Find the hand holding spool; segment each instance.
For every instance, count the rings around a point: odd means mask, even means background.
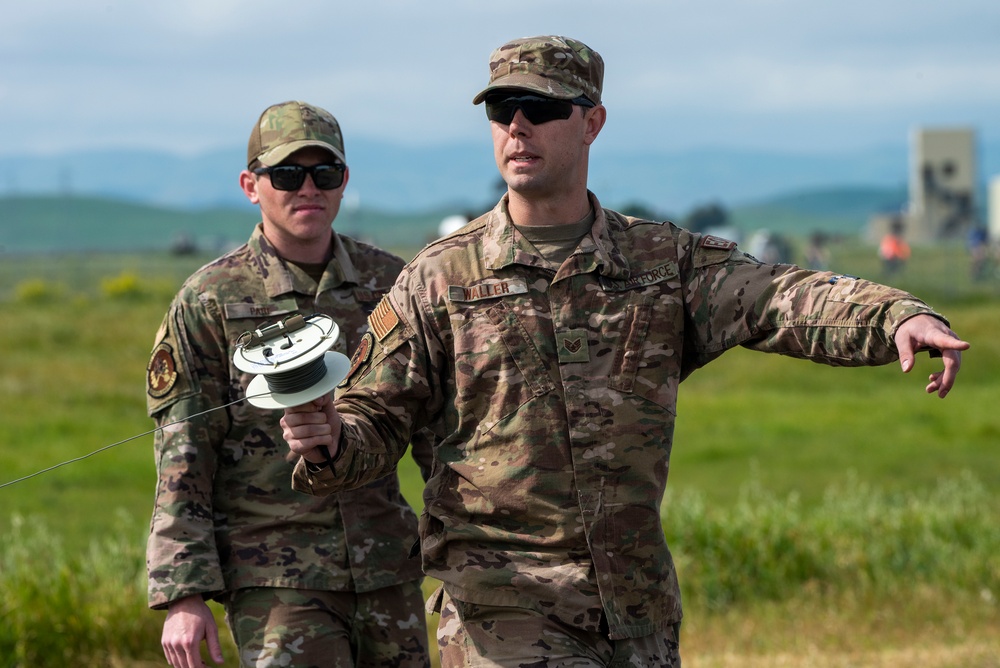
[[[256,375],[246,389],[246,398],[255,407],[268,409],[281,409],[305,404],[332,391],[346,375],[350,365],[349,359],[343,354],[329,350],[339,338],[339,326],[328,316],[316,314],[308,317],[295,315],[278,322],[244,334],[239,338],[233,360],[239,370]]]

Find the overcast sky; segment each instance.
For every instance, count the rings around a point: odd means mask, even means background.
[[[298,98],[326,107],[342,121],[349,155],[352,135],[422,146],[468,141],[490,142],[484,112],[470,100],[487,82],[490,50],[513,37],[557,33],[581,39],[605,56],[605,100],[610,119],[599,140],[607,147],[679,150],[709,146],[824,151],[903,143],[914,126],[975,126],[982,140],[1000,141],[1000,0],[599,0],[496,2],[484,0],[352,0],[169,0],[28,0],[6,3],[0,19],[0,118],[5,131],[0,156],[88,148],[156,148],[187,155],[244,143],[259,112],[271,103]]]

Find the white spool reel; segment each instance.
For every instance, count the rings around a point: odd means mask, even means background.
[[[332,391],[346,375],[350,366],[349,358],[341,353],[329,350],[339,338],[339,326],[328,316],[316,314],[307,318],[298,315],[241,335],[233,361],[239,370],[256,375],[246,389],[247,402],[259,408],[280,409],[305,404]],[[307,376],[322,374],[322,377],[308,382]],[[316,365],[321,357],[325,372]]]

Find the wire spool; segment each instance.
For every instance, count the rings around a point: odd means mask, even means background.
[[[238,369],[255,375],[246,389],[246,399],[255,407],[267,409],[281,409],[305,404],[332,391],[346,375],[350,365],[349,359],[343,354],[330,350],[339,337],[339,326],[328,316],[318,314],[307,317],[298,315],[241,335],[232,361]]]

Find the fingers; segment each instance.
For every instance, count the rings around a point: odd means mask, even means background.
[[[200,638],[196,640],[192,638],[187,639],[177,638],[170,639],[164,638],[162,645],[168,664],[174,668],[203,668],[204,664],[201,658],[200,649]],[[221,647],[216,634],[215,647],[212,658],[218,663],[222,663]]]
[[[214,662],[221,665],[224,661],[217,627],[212,627],[206,635],[206,643],[211,657]]]
[[[280,420],[283,437],[293,451],[300,455],[321,445],[328,445],[332,431],[326,411],[303,413],[286,413]]]
[[[897,331],[895,341],[902,370],[907,374],[914,366],[914,357],[916,352],[929,349],[940,351],[944,365],[944,370],[929,375],[929,382],[925,389],[927,393],[936,393],[943,399],[953,387],[961,366],[961,351],[967,350],[971,344],[962,340],[939,319],[923,315],[912,318],[904,322]]]
[[[195,595],[177,600],[170,605],[163,627],[161,642],[167,662],[174,668],[203,668],[204,664],[201,658],[200,647],[202,640],[206,641],[216,663],[222,663],[221,647],[219,642],[218,629],[211,610],[200,596]]]
[[[340,431],[340,419],[330,399],[327,397],[303,406],[287,409],[280,421],[283,437],[292,452],[313,462],[326,461],[326,453],[334,454]],[[325,453],[318,450],[321,446],[326,448]]]
[[[302,405],[291,407],[287,407],[284,409],[286,414],[291,413],[305,413],[318,411],[323,409],[324,407],[332,404],[332,398],[328,393],[322,396]]]
[[[961,354],[959,351],[951,350],[943,353],[942,358],[944,362],[944,370],[932,373],[929,377],[929,382],[925,389],[927,393],[931,394],[936,393],[941,398],[945,398],[954,385],[961,366]]]
[[[898,337],[896,342],[900,365],[903,373],[908,373],[913,368],[914,362],[914,353],[912,341],[909,337]]]

